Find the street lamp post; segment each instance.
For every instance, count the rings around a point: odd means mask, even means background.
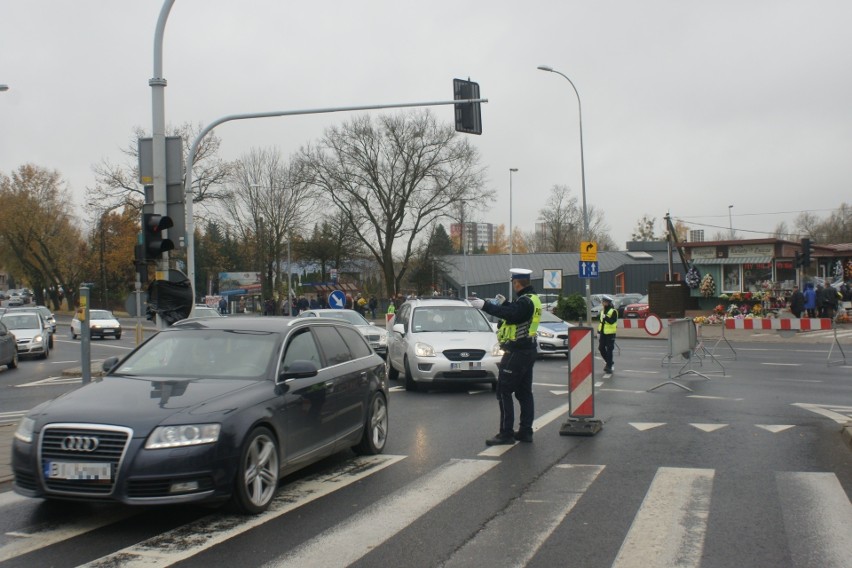
[[[516,168],[509,168],[509,182],[510,180],[509,189],[509,269],[513,269],[513,233],[512,210],[513,209],[512,202],[512,174],[519,170]],[[509,280],[509,292],[507,297],[511,302],[513,289],[511,279]]]
[[[729,221],[730,239],[733,240],[734,236],[732,221],[732,211],[733,205],[729,205]]]
[[[579,122],[580,147],[581,161],[581,172],[583,215],[584,229],[584,240],[590,240],[589,221],[586,198],[584,163],[583,134],[582,127],[582,110],[580,97],[575,85],[568,76],[557,70],[545,65],[539,65],[537,69],[558,74],[567,80],[573,89],[577,97]],[[592,327],[591,312],[591,307],[590,278],[585,278],[585,285],[587,312],[587,322],[589,327]]]

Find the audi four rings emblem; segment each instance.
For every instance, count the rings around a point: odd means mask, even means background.
[[[75,436],[71,435],[65,437],[60,444],[61,449],[66,451],[93,452],[98,448],[99,444],[98,438],[91,436]]]
[[[460,355],[463,358],[467,358],[471,355],[467,352],[461,352]]]

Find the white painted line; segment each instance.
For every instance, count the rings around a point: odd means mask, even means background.
[[[786,363],[766,362],[762,362],[759,364],[770,366],[785,366],[796,367],[803,366],[799,363]]]
[[[727,424],[704,424],[690,423],[690,425],[696,428],[709,433],[720,429],[729,425]]]
[[[667,423],[637,423],[629,422],[628,424],[640,431],[644,431],[659,427],[664,425]]]
[[[544,383],[535,382],[532,384],[536,386],[553,387],[560,388],[564,388],[567,386],[567,382],[565,383],[558,384]]]
[[[45,547],[74,538],[113,523],[118,522],[136,515],[138,511],[126,508],[80,517],[78,516],[69,517],[60,523],[53,521],[48,521],[32,526],[28,526],[25,530],[6,533],[9,538],[0,546],[0,562],[21,556]],[[10,499],[10,503],[15,502]]]
[[[405,391],[405,390],[404,386],[393,386],[388,389],[390,393],[391,392],[400,392]]]
[[[604,469],[603,465],[579,465],[561,464],[550,469],[538,479],[517,499],[513,500],[508,508],[493,518],[445,562],[440,565],[444,568],[464,568],[491,564],[487,561],[499,555],[499,566],[526,566],[543,544],[571,511],[584,493]],[[512,545],[506,546],[506,535],[512,535]]]
[[[550,393],[554,395],[559,396],[569,394],[570,390],[551,390]]]
[[[663,467],[658,470],[613,564],[613,568],[646,568],[654,566],[700,567],[708,520],[714,474],[713,470],[669,468]]]
[[[660,371],[638,370],[627,369],[619,371],[622,372],[638,374],[643,374],[656,375],[660,373]]]
[[[330,472],[313,476],[285,486],[276,495],[269,509],[264,513],[254,516],[229,515],[222,513],[215,513],[93,561],[83,566],[91,567],[118,566],[125,568],[145,568],[170,566],[287,513],[305,504],[345,487],[381,470],[405,458],[400,455],[379,455],[355,458]]]
[[[789,429],[794,427],[794,425],[767,425],[755,424],[756,427],[763,429],[772,433],[778,433]]]
[[[557,407],[534,420],[533,427],[534,432],[566,413],[570,412],[570,402]],[[479,453],[478,456],[483,457],[498,457],[503,455],[518,443],[510,445],[503,445],[491,446]]]
[[[704,399],[711,400],[739,401],[743,401],[743,398],[739,398],[721,397],[717,396],[695,395],[687,395],[688,398]]]
[[[618,392],[634,394],[646,394],[648,391],[632,390],[625,389],[609,388],[603,388],[599,391],[614,392]]]
[[[815,383],[821,383],[824,381],[820,380],[796,379],[791,379],[777,378],[774,380],[785,382],[794,382]]]
[[[788,545],[790,549],[792,564],[796,566],[818,566],[822,568],[848,568],[852,555],[852,541],[849,537],[849,529],[852,525],[852,505],[846,493],[834,473],[826,472],[777,472],[776,479]]]
[[[82,377],[73,377],[69,378],[63,377],[48,377],[48,378],[26,383],[15,385],[14,386],[18,388],[27,387],[48,386],[66,384],[82,383]]]
[[[349,566],[394,536],[430,510],[484,474],[500,462],[489,460],[453,460],[426,475],[419,478],[406,487],[384,498],[331,529],[327,530],[288,553],[265,565],[265,568],[273,568],[289,566]],[[377,519],[382,529],[377,530]]]
[[[851,417],[832,410],[838,408],[834,405],[822,405],[803,403],[793,403],[792,406],[797,406],[815,413],[829,418],[840,424],[844,424],[850,421]],[[852,407],[848,407],[852,412]]]

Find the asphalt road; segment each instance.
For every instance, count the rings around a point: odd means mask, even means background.
[[[415,394],[394,387],[390,400],[391,434],[385,454],[370,462],[345,451],[285,480],[273,510],[257,518],[234,517],[201,507],[143,509],[39,502],[0,492],[0,568],[11,566],[430,566],[565,566],[848,567],[852,552],[849,528],[852,524],[852,452],[840,436],[841,424],[852,418],[851,366],[826,366],[830,344],[803,341],[735,342],[722,360],[705,357],[681,369],[686,360],[676,358],[665,367],[666,341],[622,338],[612,379],[596,379],[595,416],[604,426],[594,437],[560,436],[568,408],[566,357],[540,359],[535,368],[536,432],[533,444],[486,448],[483,440],[497,432],[497,404],[490,389],[446,389]],[[3,406],[23,410],[38,401],[80,383],[22,385],[14,375],[28,373],[25,384],[53,375],[80,344],[63,338],[47,363],[26,361],[13,373],[0,372]],[[93,341],[93,358],[133,346],[130,339]]]

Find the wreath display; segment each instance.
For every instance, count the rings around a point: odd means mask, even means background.
[[[715,296],[716,291],[716,287],[712,275],[708,273],[701,279],[700,288],[700,292],[703,297],[711,297]]]
[[[701,276],[699,271],[696,267],[692,266],[687,271],[685,277],[685,281],[687,285],[690,289],[694,289],[698,287],[701,281]]]

